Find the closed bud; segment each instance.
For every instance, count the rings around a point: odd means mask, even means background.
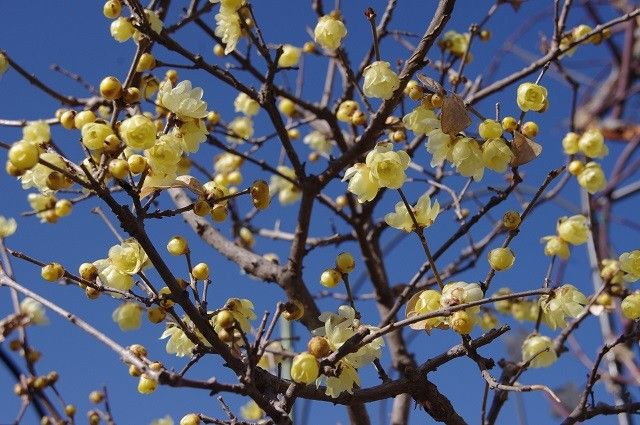
[[[139,72],[143,72],[151,69],[155,67],[156,63],[156,61],[154,57],[151,53],[143,53],[140,58],[137,65],[136,66],[136,71]]]
[[[148,309],[147,313],[147,317],[150,322],[156,324],[160,323],[165,319],[166,315],[166,311],[161,307],[152,307]]]
[[[525,122],[522,126],[522,133],[526,136],[530,138],[536,137],[538,134],[539,130],[538,126],[535,122],[531,121],[527,121],[529,122]]]
[[[206,200],[202,199],[196,201],[193,205],[193,212],[197,215],[201,217],[203,217],[209,214],[211,210],[211,208],[209,204]]]
[[[468,313],[464,311],[458,311],[453,314],[449,320],[451,328],[455,331],[461,334],[469,334],[473,328],[474,321],[472,317]]]
[[[299,320],[304,314],[304,307],[302,303],[296,300],[288,300],[284,305],[282,315],[285,319],[291,321],[295,320]]]
[[[180,421],[179,425],[200,425],[200,419],[198,415],[194,413],[191,413],[184,416],[183,417]]]
[[[321,275],[320,279],[320,283],[324,286],[328,288],[332,288],[338,285],[342,278],[340,272],[332,268],[331,268],[324,271]]]
[[[219,204],[214,206],[211,210],[211,216],[213,220],[217,222],[221,222],[223,221],[227,218],[228,214],[227,210],[225,205],[221,205]]]
[[[269,185],[263,180],[256,180],[251,184],[250,192],[252,199],[253,204],[257,209],[262,210],[266,209],[269,206],[270,202]]]
[[[85,110],[80,112],[75,115],[74,120],[74,124],[75,128],[80,129],[85,125],[96,121],[96,117],[93,111],[89,110]]]
[[[199,280],[205,280],[209,278],[209,268],[207,264],[205,263],[197,263],[193,268],[191,272],[194,279]]]
[[[99,88],[101,94],[105,99],[110,100],[114,100],[121,96],[122,86],[120,82],[116,77],[112,76],[108,76],[101,81]]]
[[[158,385],[157,381],[151,378],[144,374],[140,376],[140,377],[137,389],[139,393],[144,394],[149,394],[155,391]]]
[[[74,120],[76,112],[72,110],[68,110],[68,111],[63,112],[60,116],[59,120],[64,129],[68,129],[70,130],[75,128],[75,125]]]
[[[59,280],[64,276],[65,271],[63,267],[58,263],[50,263],[41,268],[41,277],[45,280],[52,282]]]
[[[129,166],[127,161],[123,159],[118,158],[116,159],[112,159],[109,163],[108,168],[111,175],[115,178],[120,180],[124,179],[127,175],[129,171]]]
[[[88,298],[92,300],[97,299],[100,295],[100,291],[96,288],[89,286],[88,285],[85,289],[85,294],[87,297]]]
[[[502,219],[502,223],[503,227],[509,230],[516,230],[519,226],[521,222],[521,217],[518,212],[513,210],[509,210],[503,215]]]
[[[584,170],[584,166],[585,166],[584,162],[580,160],[574,160],[569,163],[567,168],[570,174],[577,176],[578,175]]]
[[[96,404],[101,403],[105,398],[105,394],[100,391],[94,390],[96,391],[92,391],[89,395],[89,399],[92,403]]]
[[[298,355],[293,358],[291,369],[291,377],[294,382],[308,384],[315,382],[319,375],[319,365],[317,359],[309,353],[304,352]]]
[[[147,351],[145,347],[143,345],[139,344],[134,344],[130,346],[129,347],[129,351],[131,351],[135,356],[140,357],[146,357],[147,355]]]
[[[70,404],[67,404],[64,409],[65,413],[68,417],[72,417],[74,416],[76,412],[76,408],[74,405]]]
[[[352,272],[355,268],[355,260],[351,254],[347,252],[344,252],[339,254],[336,258],[336,268],[340,273],[347,274]]]
[[[488,260],[490,265],[494,270],[498,271],[502,271],[510,269],[515,261],[515,257],[511,249],[507,248],[495,248],[489,252],[488,256]]]
[[[182,255],[186,254],[189,250],[188,244],[185,238],[181,236],[175,236],[171,238],[167,244],[167,249],[170,254],[176,256]]]
[[[222,309],[216,316],[216,325],[218,325],[225,329],[231,328],[234,324],[235,323],[235,319],[230,311],[226,309]]]
[[[315,336],[308,341],[307,351],[315,357],[319,359],[327,356],[331,353],[331,349],[328,341],[325,337],[319,336]]]
[[[55,214],[60,217],[64,217],[70,214],[72,210],[73,205],[70,200],[66,199],[62,199],[62,200],[57,201],[54,208]]]
[[[501,124],[503,129],[506,131],[512,132],[517,129],[518,124],[516,119],[511,116],[507,116],[502,119],[502,120]]]

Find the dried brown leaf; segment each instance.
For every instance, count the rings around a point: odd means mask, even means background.
[[[541,154],[542,150],[542,146],[531,139],[528,138],[518,131],[515,131],[512,145],[512,149],[514,156],[512,163],[513,166],[518,166],[523,165],[531,161]]]
[[[444,97],[445,92],[444,88],[440,83],[433,79],[423,74],[418,74],[417,79],[428,89]]]
[[[454,94],[444,97],[441,118],[441,126],[444,133],[454,136],[458,133],[464,130],[471,125],[471,120],[467,111],[463,100]]]

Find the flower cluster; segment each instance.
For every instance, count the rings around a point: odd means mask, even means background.
[[[240,21],[241,17],[239,11],[244,3],[244,0],[220,0],[221,6],[218,13],[215,16],[216,26],[214,35],[219,36],[225,46],[224,53],[226,55],[232,52],[236,49],[239,40],[242,35],[242,29]]]
[[[582,135],[572,132],[567,133],[562,141],[564,152],[574,158],[576,154],[582,154],[585,159],[573,159],[569,164],[568,169],[571,174],[575,175],[580,186],[592,194],[605,188],[607,184],[607,180],[600,164],[592,160],[592,158],[604,158],[608,153],[608,148],[605,143],[603,134],[596,128],[585,131]]]
[[[620,255],[619,260],[619,267],[622,272],[624,272],[624,280],[628,282],[634,282],[640,279],[640,250],[632,250],[634,251],[624,253]]]
[[[557,256],[564,260],[568,259],[570,254],[569,245],[579,245],[585,243],[589,236],[590,231],[587,217],[580,215],[575,215],[570,217],[562,217],[558,220],[557,227],[557,234],[552,236],[546,236],[541,239],[541,242],[545,243],[544,253],[548,256]]]
[[[374,149],[367,154],[365,163],[358,163],[346,170],[342,181],[349,180],[348,189],[350,192],[357,196],[359,202],[362,203],[373,200],[381,187],[398,189],[403,185],[406,179],[405,170],[409,167],[410,157],[405,151],[394,151],[393,146],[391,142],[379,142]]]
[[[548,295],[542,295],[539,301],[542,312],[542,319],[550,328],[554,329],[566,326],[566,317],[576,317],[582,312],[583,308],[587,303],[587,298],[576,288],[572,285],[568,284],[564,284]]]
[[[470,33],[464,33],[462,34],[452,30],[446,32],[438,43],[441,48],[460,58],[464,56],[468,49],[469,45],[470,37]],[[470,53],[467,53],[467,57],[470,57]]]
[[[425,192],[418,200],[414,208],[412,206],[412,213],[419,227],[423,228],[430,227],[434,222],[440,211],[440,206],[437,200],[431,205],[430,197]],[[386,214],[384,218],[385,222],[390,226],[410,233],[415,227],[412,217],[403,201],[396,203],[395,212]]]
[[[0,216],[0,239],[6,238],[14,234],[17,229],[17,224],[15,219],[11,218],[5,218],[4,216]]]

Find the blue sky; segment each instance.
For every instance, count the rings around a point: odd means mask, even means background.
[[[18,63],[63,93],[86,97],[83,87],[48,68],[54,63],[75,72],[96,86],[105,75],[124,77],[134,50],[133,42],[118,44],[109,36],[109,21],[103,17],[101,2],[75,2],[71,5],[40,0],[32,2],[7,2],[0,17],[0,44]],[[39,371],[59,370],[59,388],[66,401],[77,405],[81,416],[90,406],[86,395],[92,390],[107,385],[116,422],[123,424],[144,424],[167,414],[178,420],[184,413],[195,410],[214,416],[223,416],[218,404],[203,391],[159,388],[152,396],[140,396],[135,390],[136,383],[114,353],[61,319],[50,314],[51,325],[30,330],[30,341],[44,352]],[[82,262],[106,257],[107,249],[117,241],[90,210],[97,204],[89,202],[76,206],[72,215],[53,225],[40,224],[34,217],[19,217],[28,207],[25,193],[13,178],[0,172],[0,215],[18,217],[19,231],[6,244],[45,261],[57,260],[73,271]],[[187,360],[168,356],[159,340],[163,325],[145,326],[140,330],[123,334],[110,319],[117,302],[107,297],[89,302],[79,290],[43,282],[34,266],[14,261],[18,281],[81,316],[123,344],[141,343],[148,347],[152,357],[180,370]],[[161,248],[174,233],[188,236],[196,260],[210,263],[213,279],[210,304],[221,305],[230,296],[254,299],[258,314],[271,309],[284,296],[277,287],[239,275],[238,268],[200,242],[179,217],[149,224],[150,236]],[[467,75],[474,76],[486,70],[498,49],[515,29],[529,18],[547,11],[518,42],[519,55],[507,54],[493,77],[497,79],[527,64],[530,58],[539,56],[538,41],[541,34],[551,35],[551,2],[528,1],[517,14],[508,6],[502,6],[488,24],[494,35],[488,43],[478,43]],[[554,232],[556,218],[567,213],[566,205],[548,204],[535,212],[511,247],[517,255],[517,267],[496,277],[492,287],[510,286],[514,291],[536,288],[541,284],[547,264],[538,238]],[[550,94],[549,112],[535,117],[541,130],[537,140],[545,147],[541,157],[523,169],[528,189],[536,188],[549,170],[564,163],[559,141],[567,130],[571,93],[559,75],[551,72],[542,80]],[[316,24],[308,2],[272,0],[253,5],[264,34],[269,44],[290,43],[300,46],[309,39],[308,30]],[[470,359],[460,359],[429,375],[470,423],[478,420],[484,382]],[[52,117],[59,105],[22,79],[11,70],[0,79],[0,119],[31,119]],[[362,10],[371,4],[381,15],[385,2],[353,2],[342,9],[350,32],[345,42],[352,64],[357,64],[370,43],[370,31]],[[583,384],[587,371],[570,352],[549,370],[527,371],[521,382],[559,386],[571,382]],[[418,241],[410,235],[385,256],[392,282],[406,282],[423,261]],[[178,74],[204,89],[209,108],[217,110],[228,123],[235,115],[231,106],[236,93],[204,73],[180,70]],[[390,29],[422,33],[435,7],[435,0],[401,1]],[[418,361],[434,356],[460,341],[453,332],[435,332],[432,336],[412,334],[410,348],[416,351]],[[591,81],[601,79],[603,47],[587,46],[566,61],[566,65]],[[493,2],[489,1],[460,0],[446,29],[465,31],[471,22],[479,22]],[[320,100],[327,59],[312,56],[305,61],[304,97],[314,101]],[[575,250],[562,282],[572,283],[588,294],[591,290],[586,252],[583,246]],[[185,28],[175,38],[207,60],[221,65],[230,60],[213,56],[211,41],[196,28]],[[306,258],[304,277],[314,292],[321,290],[316,277],[332,263],[336,251],[331,248],[314,252]],[[522,395],[529,423],[553,423],[545,397],[538,392]],[[273,228],[278,219],[283,230],[295,229],[295,208],[276,205],[257,219],[255,224]],[[501,102],[503,114],[516,114],[515,87],[481,102],[477,108],[491,116],[495,102]],[[432,246],[438,247],[456,229],[451,210],[426,232]],[[309,423],[346,422],[345,409],[313,404]],[[618,253],[637,248],[638,231],[614,224],[614,248]],[[591,318],[576,334],[587,354],[593,355],[600,342],[595,318]],[[193,369],[191,377],[233,379],[217,360],[204,360]],[[407,56],[406,49],[389,38],[381,44],[381,56],[392,63]],[[310,236],[326,235],[332,231],[322,206],[316,207]],[[82,154],[70,146],[80,135],[55,128],[52,137],[76,159]],[[19,400],[11,395],[0,397],[0,424],[13,420]],[[259,238],[255,250],[260,253],[275,252],[285,259],[289,244]],[[385,407],[373,404],[368,407],[374,423],[386,423],[390,402]],[[503,177],[491,172],[471,190],[504,185]],[[276,163],[280,148],[274,139],[261,151],[262,158]],[[390,192],[373,213],[380,219],[398,200]],[[486,262],[480,260],[477,268],[459,278],[475,282],[486,275]],[[372,301],[359,304],[365,321],[375,324],[378,320]],[[572,181],[562,193],[566,202],[579,205],[577,185]],[[21,137],[18,129],[0,127],[0,140],[11,143]],[[194,157],[208,167],[217,151],[205,146]],[[514,397],[504,409],[500,423],[516,422]],[[437,262],[442,266],[457,256],[466,241],[462,240]],[[485,356],[505,356],[504,344],[499,342],[481,351]],[[259,114],[256,121],[257,135],[270,133],[265,112]],[[167,21],[174,22],[188,2],[174,2]],[[269,177],[260,170],[246,166],[245,181]],[[426,190],[426,182],[408,184],[407,191],[413,198]],[[491,215],[496,219],[509,208],[520,208],[516,200],[508,200]],[[584,13],[578,7],[569,18],[568,28],[584,22]],[[639,205],[630,200],[613,211],[615,216],[628,217],[628,209]],[[153,51],[163,61],[185,63],[162,48]],[[9,394],[11,378],[0,368],[1,393]],[[376,377],[372,368],[361,371],[364,384],[375,383]],[[344,191],[344,183],[333,182],[327,192],[334,197]],[[430,159],[424,148],[419,150],[414,161],[427,166]],[[178,273],[187,274],[183,262],[166,258]],[[473,237],[481,237],[492,224],[487,221],[474,230]],[[321,310],[334,310],[340,303],[323,299]],[[412,423],[424,423],[424,413],[412,410]],[[296,75],[290,70],[279,83],[292,85]],[[621,151],[620,144],[610,143],[611,158]],[[233,396],[224,397],[235,409],[242,402]],[[309,167],[312,173],[321,171],[325,165],[322,161]],[[307,332],[296,326],[295,331],[306,345]],[[382,238],[386,243],[398,234],[389,229]],[[449,181],[458,191],[465,182],[454,178]],[[10,307],[7,301],[0,303],[0,313],[7,313]],[[345,243],[341,248],[357,253],[357,247]],[[371,292],[371,284],[366,280],[360,292]],[[213,12],[203,19],[213,26]],[[466,205],[473,213],[478,207],[471,201]],[[601,418],[598,423],[612,423],[612,418]],[[307,146],[296,146],[305,157]],[[605,171],[611,169],[611,161],[604,161]],[[165,197],[160,198],[166,208],[171,202]],[[36,423],[30,411],[27,423]],[[240,208],[246,210],[248,204],[241,200]],[[223,224],[222,231],[228,235],[230,229]],[[505,319],[518,330],[518,323]],[[435,48],[429,58],[438,58]],[[8,301],[7,290],[0,295]]]

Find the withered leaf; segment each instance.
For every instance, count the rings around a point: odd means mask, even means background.
[[[531,139],[528,138],[518,131],[514,131],[514,136],[512,146],[512,150],[514,154],[514,158],[511,162],[513,166],[518,166],[523,165],[531,161],[541,154],[542,150],[542,146]]]
[[[466,129],[471,124],[471,120],[466,109],[464,102],[461,98],[454,94],[444,97],[441,118],[441,126],[443,132],[452,136]]]
[[[435,93],[436,93],[443,96],[445,93],[445,91],[441,84],[439,83],[435,80],[423,74],[418,74],[417,79],[427,88]]]
[[[10,333],[19,328],[28,325],[30,321],[29,316],[23,313],[19,313],[17,314],[13,314],[5,318],[0,320],[0,342],[2,342]]]
[[[507,3],[511,5],[515,12],[516,11],[517,12],[520,8],[524,0],[498,0],[498,4],[503,4]]]
[[[197,195],[202,196],[205,191],[203,185],[199,182],[197,178],[189,175],[181,175],[176,178],[173,183],[169,185],[165,185],[151,186],[143,187],[140,193],[140,198],[142,199],[150,195],[154,192],[158,190],[166,189],[171,188],[184,188],[188,189]]]

